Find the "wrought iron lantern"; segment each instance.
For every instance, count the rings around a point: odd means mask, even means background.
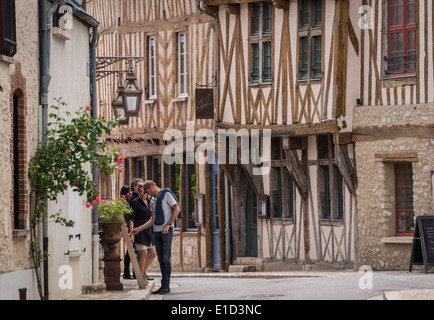
[[[124,87],[123,87],[122,83],[119,83],[117,93],[117,97],[113,100],[112,105],[114,111],[115,117],[119,122],[119,124],[124,125],[128,124],[129,122],[129,116],[127,116],[125,112],[125,108],[123,96]]]
[[[136,82],[137,78],[134,72],[131,63],[129,69],[127,73],[126,78],[127,83],[125,88],[122,93],[125,111],[126,116],[134,117],[138,117],[139,115],[141,103],[143,92],[143,90],[139,89]]]
[[[126,87],[120,80],[118,87],[116,94],[117,94],[116,98],[113,100],[112,105],[116,118],[118,119],[120,124],[129,124],[129,117],[138,117],[139,115],[143,91],[138,86],[136,82],[137,78],[133,68],[133,63],[143,62],[144,58],[142,57],[97,57],[97,73],[96,71],[97,80],[101,80],[107,76],[114,74],[121,76],[126,74]],[[116,63],[121,63],[125,61],[128,66],[128,70],[103,70],[107,67]]]

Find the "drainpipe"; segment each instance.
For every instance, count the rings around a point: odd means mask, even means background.
[[[99,27],[99,23],[92,24],[93,34],[91,44],[91,54],[90,58],[91,62],[91,110],[92,118],[96,120],[97,114],[97,89],[96,70],[96,66],[97,46],[99,35],[98,29]],[[99,266],[99,241],[98,218],[98,204],[96,204],[93,209],[93,224],[92,247],[92,280],[94,285],[98,284],[99,280],[98,278]],[[98,184],[98,172],[97,167],[92,167],[93,178],[94,184]],[[97,152],[97,140],[94,143],[94,148]]]
[[[48,91],[51,78],[50,72],[51,42],[50,38],[52,25],[51,23],[53,14],[57,10],[60,0],[56,0],[47,12],[47,0],[40,0],[39,3],[40,53],[40,103],[41,107],[40,132],[41,133],[40,142],[46,142],[48,115]],[[49,295],[48,276],[48,259],[45,259],[43,263],[43,272],[42,272],[44,292],[44,298],[48,299]],[[42,242],[43,251],[48,251],[48,226],[47,221],[44,221],[42,225]]]

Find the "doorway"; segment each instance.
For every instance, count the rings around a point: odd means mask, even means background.
[[[257,241],[258,243],[257,228],[257,197],[252,187],[249,182],[247,185],[246,206],[246,257],[257,257],[258,253],[258,246]]]

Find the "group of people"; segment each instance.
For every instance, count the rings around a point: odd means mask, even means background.
[[[124,218],[130,233],[131,240],[134,245],[139,261],[140,270],[144,276],[145,282],[154,280],[145,274],[157,255],[162,276],[161,283],[161,287],[156,291],[151,294],[166,294],[170,293],[171,260],[171,250],[173,235],[174,224],[175,220],[182,217],[180,207],[177,199],[174,193],[169,189],[161,189],[152,181],[145,181],[141,179],[134,179],[130,186],[124,186],[121,190],[121,196],[126,197],[128,201],[127,205],[133,210],[132,215],[125,215]],[[124,279],[134,279],[136,275],[130,276],[130,258],[127,251],[124,261]]]

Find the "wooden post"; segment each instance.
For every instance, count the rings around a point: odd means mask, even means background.
[[[147,287],[140,269],[136,254],[129,236],[128,231],[125,224],[123,224],[122,227],[121,232],[122,230],[122,236],[126,245],[131,262],[132,263],[136,278],[138,282],[139,286],[140,289],[144,289]]]

